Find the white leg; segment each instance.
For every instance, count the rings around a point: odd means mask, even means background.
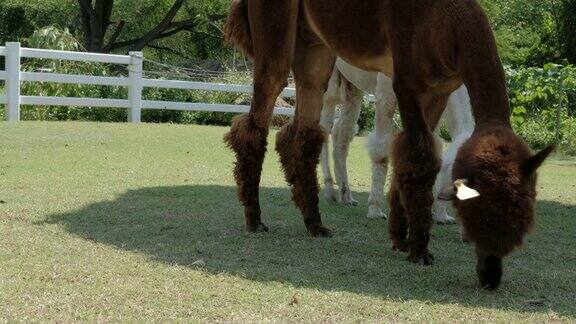
[[[348,154],[350,142],[354,139],[355,127],[359,118],[362,100],[362,92],[348,81],[342,79],[345,89],[345,99],[342,107],[340,119],[335,124],[332,135],[333,139],[333,154],[334,160],[336,181],[340,189],[340,197],[343,204],[349,206],[355,206],[358,202],[353,197],[349,186],[346,161]]]
[[[473,132],[474,124],[469,100],[466,88],[462,86],[450,96],[443,116],[446,121],[452,138],[452,142],[449,147],[442,155],[442,166],[435,183],[434,190],[435,202],[433,206],[433,212],[434,218],[437,223],[453,223],[456,221],[447,212],[447,202],[441,201],[437,199],[439,193],[441,189],[452,185],[453,181],[452,176],[452,166],[460,147],[466,142]]]
[[[376,97],[375,110],[375,129],[369,136],[367,143],[367,148],[372,161],[372,180],[371,189],[368,201],[368,210],[367,217],[372,218],[386,218],[386,215],[382,209],[384,202],[384,196],[383,192],[387,175],[389,155],[391,146],[396,130],[393,121],[394,114],[397,108],[397,101],[394,93],[391,79],[379,73],[375,96]]]
[[[434,221],[439,224],[450,224],[455,223],[455,219],[447,213],[447,202],[438,199],[438,196],[446,183],[446,181],[450,181],[451,177],[451,161],[450,164],[445,163],[444,156],[443,156],[441,169],[438,174],[435,182],[433,188],[434,202],[432,208],[432,212]],[[434,133],[438,148],[440,154],[444,144],[444,141],[440,138],[439,133],[439,126]]]
[[[383,193],[387,175],[388,167],[388,159],[390,147],[393,139],[393,133],[388,134],[381,138],[376,135],[378,133],[374,132],[369,135],[367,144],[372,161],[372,178],[371,189],[368,201],[368,209],[367,218],[386,218],[387,216],[382,209],[384,202],[384,195]]]
[[[327,133],[330,134],[334,124],[335,107],[342,102],[342,98],[340,88],[340,75],[336,67],[335,67],[326,92],[323,98],[323,108],[321,113],[320,126],[324,128]],[[323,193],[326,200],[332,203],[338,203],[338,197],[334,187],[334,181],[332,177],[329,160],[329,140],[330,136],[327,136],[325,141],[322,146],[321,157],[321,166],[323,174]]]

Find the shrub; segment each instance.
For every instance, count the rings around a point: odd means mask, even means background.
[[[559,125],[559,145],[561,150],[567,152],[574,152],[574,140],[573,124],[576,119],[576,69],[572,66],[564,66],[552,64],[548,64],[541,68],[507,69],[509,94],[512,108],[512,124],[516,131],[533,147],[540,148],[556,141],[556,132]]]

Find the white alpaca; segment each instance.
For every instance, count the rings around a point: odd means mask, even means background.
[[[338,58],[324,98],[324,104],[320,123],[332,136],[336,183],[340,190],[340,195],[336,194],[329,164],[328,144],[324,143],[321,156],[321,162],[324,179],[324,196],[331,202],[340,202],[346,205],[358,205],[353,197],[349,186],[346,162],[350,143],[353,139],[364,93],[372,94],[376,97],[374,131],[369,135],[367,146],[372,162],[372,182],[367,216],[371,218],[385,218],[386,216],[381,207],[384,199],[383,189],[386,180],[391,144],[397,130],[392,118],[397,109],[397,100],[393,89],[392,80],[383,74],[365,71],[352,66]],[[458,149],[472,134],[474,126],[467,89],[463,86],[451,94],[442,118],[446,120],[448,129],[453,141],[442,157],[442,166],[434,186],[435,201],[433,207],[434,220],[439,223],[451,223],[455,220],[447,213],[446,202],[436,199],[441,189],[452,183],[451,170]],[[335,106],[342,104],[340,118],[334,123]],[[438,148],[442,147],[438,127],[435,131],[436,138],[439,143]]]

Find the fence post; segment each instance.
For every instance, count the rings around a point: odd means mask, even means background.
[[[130,84],[129,89],[129,95],[130,107],[128,113],[128,122],[138,123],[141,122],[142,97],[143,83],[143,52],[130,52],[129,54],[131,58],[131,63],[129,67],[129,80]]]
[[[6,84],[6,95],[7,101],[6,108],[7,110],[5,115],[7,121],[20,121],[20,72],[21,66],[20,47],[20,43],[16,42],[6,42],[6,50],[5,63],[7,75]]]

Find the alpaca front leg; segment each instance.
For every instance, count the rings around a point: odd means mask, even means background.
[[[347,206],[356,206],[358,203],[352,196],[349,184],[347,168],[347,157],[349,152],[349,148],[355,134],[355,127],[358,121],[360,113],[362,100],[362,92],[356,87],[349,82],[343,80],[345,88],[345,100],[342,108],[341,115],[333,130],[333,154],[335,169],[335,173],[340,192],[341,202]]]

